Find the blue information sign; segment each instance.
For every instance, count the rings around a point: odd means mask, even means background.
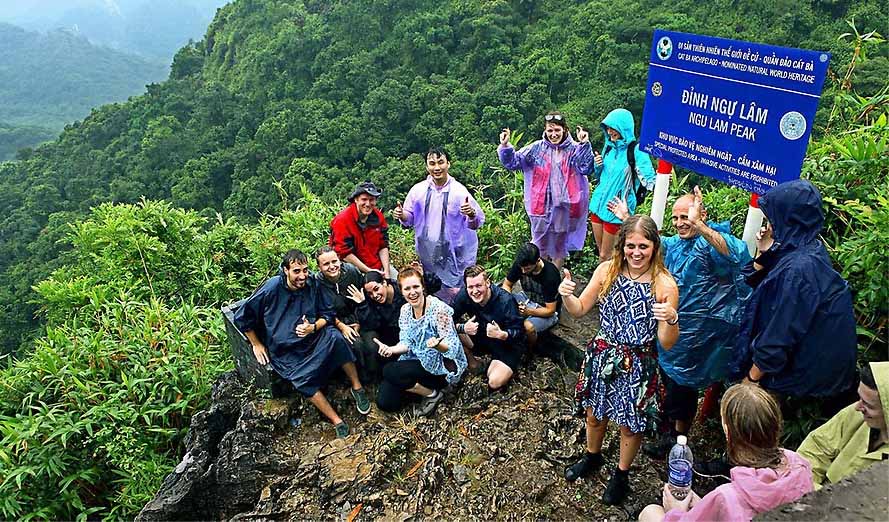
[[[829,53],[774,46],[685,33],[656,30],[651,51],[646,98],[639,144],[645,152],[674,164],[761,195],[778,184],[798,178],[830,58]]]

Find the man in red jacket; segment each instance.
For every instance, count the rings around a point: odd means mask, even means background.
[[[388,243],[388,226],[382,213],[376,206],[377,198],[383,193],[368,179],[357,186],[349,198],[350,204],[333,218],[330,225],[331,230],[329,242],[342,261],[351,263],[363,273],[373,270],[382,271],[387,279],[395,274],[390,274],[390,261]]]

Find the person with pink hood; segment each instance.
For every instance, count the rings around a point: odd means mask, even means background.
[[[756,515],[797,500],[813,490],[811,466],[808,461],[795,452],[778,447],[783,423],[780,407],[773,397],[761,387],[748,383],[743,383],[730,387],[722,399],[721,411],[729,460],[737,465],[730,470],[731,482],[717,488],[702,498],[692,492],[682,501],[675,499],[666,485],[663,492],[663,505],[649,505],[640,513],[639,522],[714,521],[750,521]]]

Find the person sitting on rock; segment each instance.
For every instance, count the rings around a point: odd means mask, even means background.
[[[824,424],[809,434],[797,451],[812,464],[815,488],[819,489],[827,483],[835,483],[880,461],[889,459],[889,432],[887,428],[886,413],[889,409],[889,362],[875,362],[864,365],[860,371],[860,383],[858,387],[859,401],[846,407]]]
[[[351,382],[351,392],[360,413],[367,414],[370,410],[370,402],[358,377],[353,355],[342,335],[334,328],[327,328],[335,319],[330,301],[317,282],[309,276],[308,262],[304,253],[295,249],[284,254],[280,274],[267,280],[235,313],[234,322],[251,343],[256,360],[262,365],[270,365],[282,377],[291,382],[296,390],[318,408],[321,413],[333,423],[338,437],[345,438],[349,433],[349,427],[332,407],[320,389],[326,384],[330,373],[341,367]]]
[[[406,268],[398,274],[398,284],[406,302],[401,308],[399,319],[399,342],[392,347],[376,339],[380,355],[384,357],[398,356],[398,360],[387,364],[383,370],[383,380],[377,393],[377,405],[381,410],[391,412],[398,411],[402,407],[406,392],[422,397],[415,413],[425,416],[431,414],[443,397],[442,389],[459,381],[467,366],[466,358],[454,326],[452,308],[434,296],[426,296],[422,274],[414,268]]]
[[[663,505],[649,505],[640,513],[639,522],[684,521],[750,521],[756,515],[797,500],[813,490],[811,480],[812,472],[809,463],[797,453],[779,447],[783,422],[780,407],[774,398],[762,388],[748,383],[733,385],[726,391],[721,404],[721,414],[730,461],[737,464],[730,470],[731,482],[720,486],[702,498],[692,491],[682,500],[675,498],[667,484],[663,490]]]
[[[471,368],[480,364],[472,354],[482,352],[491,354],[492,361],[487,370],[488,385],[491,390],[501,389],[508,383],[518,368],[525,350],[525,336],[523,321],[514,298],[506,291],[500,287],[492,284],[489,275],[481,265],[473,265],[464,270],[464,286],[457,295],[453,304],[455,318],[469,317],[466,321],[456,326],[467,355],[468,363]]]
[[[536,346],[538,334],[558,324],[562,300],[557,290],[561,282],[561,276],[556,266],[551,262],[542,258],[538,246],[529,241],[519,248],[515,261],[501,287],[511,293],[516,282],[521,281],[522,291],[515,295],[519,312],[525,319],[523,324],[527,339],[528,347],[532,349]]]
[[[378,351],[377,341],[390,345],[399,342],[399,325],[398,321],[401,308],[405,301],[395,281],[389,280],[379,271],[371,270],[364,275],[362,289],[352,285],[346,289],[348,298],[356,304],[356,315],[360,328],[360,341],[354,345],[362,371],[368,379],[378,381],[382,375],[382,366],[392,358],[382,357]]]

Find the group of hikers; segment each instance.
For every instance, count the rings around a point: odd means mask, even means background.
[[[376,382],[377,408],[395,413],[412,400],[417,415],[429,415],[467,371],[485,376],[489,394],[504,389],[540,341],[540,334],[556,325],[562,312],[579,318],[597,308],[600,327],[588,343],[575,390],[576,414],[585,419],[586,445],[583,455],[564,470],[568,482],[588,476],[606,464],[602,449],[609,420],[619,425],[619,455],[601,501],[619,505],[629,493],[629,471],[639,450],[662,460],[680,435],[688,434],[697,411],[700,391],[735,382],[722,396],[720,412],[728,450],[722,459],[694,464],[700,473],[730,476],[731,482],[700,498],[692,493],[680,502],[665,487],[663,505],[647,507],[640,516],[643,520],[745,520],[889,456],[889,434],[883,412],[889,407],[889,363],[872,363],[858,372],[856,330],[850,287],[834,269],[819,236],[824,220],[820,193],[808,180],[780,184],[759,199],[768,223],[757,234],[758,257],[752,259],[744,242],[731,234],[728,224],[708,222],[700,189],[677,198],[671,210],[676,236],[662,238],[653,219],[634,213],[640,188],[653,187],[655,175],[650,159],[635,143],[633,115],[619,108],[602,119],[603,151],[593,151],[587,131],[577,126],[574,137],[563,113],[546,113],[542,138],[517,150],[510,144],[511,129],[501,131],[498,152],[503,167],[524,172],[524,204],[530,221],[531,240],[520,247],[504,282],[493,282],[486,268],[477,264],[478,231],[486,215],[467,188],[449,175],[450,155],[440,147],[430,148],[425,157],[426,175],[390,213],[394,221],[413,230],[419,262],[396,271],[390,260],[387,220],[375,204],[383,191],[369,180],[356,186],[347,206],[332,219],[329,244],[315,253],[318,271],[310,274],[307,256],[297,249],[284,254],[279,275],[269,279],[236,311],[235,322],[251,343],[257,360],[290,381],[334,425],[337,436],[348,437],[349,428],[321,392],[330,374],[341,367],[350,382],[357,410],[366,415],[372,407],[363,383]],[[796,453],[779,447],[783,415],[809,398],[817,398],[831,420],[810,435]],[[599,255],[599,264],[582,290],[563,264],[571,252],[582,250],[590,225]]]

